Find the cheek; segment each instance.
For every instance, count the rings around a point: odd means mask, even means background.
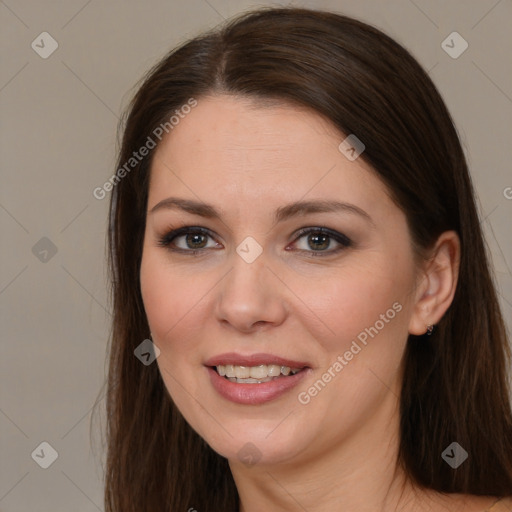
[[[200,396],[194,373],[190,371],[191,367],[201,367],[198,357],[201,337],[202,322],[198,321],[198,315],[204,315],[202,298],[210,288],[206,282],[173,269],[166,260],[165,252],[159,249],[145,248],[141,264],[140,279],[143,302],[153,341],[161,351],[157,363],[166,388],[179,410],[187,416],[188,420],[197,423],[194,419],[196,412],[190,400],[190,396]]]
[[[174,336],[177,331],[184,332],[180,328],[185,324],[189,329],[193,326],[187,324],[188,317],[200,306],[200,300],[205,291],[199,280],[183,275],[171,268],[165,258],[164,251],[160,255],[160,249],[149,248],[144,250],[141,266],[140,277],[141,291],[145,310],[153,337],[158,343],[161,350],[167,349],[166,340]]]
[[[320,282],[318,288],[322,293],[310,292],[305,302],[314,305],[316,313],[323,322],[315,322],[319,327],[313,334],[321,349],[321,364],[313,378],[300,389],[299,403],[307,405],[303,413],[308,417],[323,418],[324,426],[334,437],[341,435],[349,428],[360,425],[377,410],[391,389],[397,394],[400,363],[407,338],[408,314],[407,292],[409,283],[408,267],[402,267],[402,274],[396,276],[390,265],[373,263],[370,267],[365,264],[351,265],[350,269],[333,274],[331,279]],[[300,293],[308,293],[305,285]],[[329,330],[329,335],[325,336],[326,326]],[[342,421],[344,428],[338,418],[347,418]],[[347,411],[351,411],[351,416],[347,417]]]
[[[411,283],[411,274],[406,263],[402,265],[392,264],[386,258],[362,258],[358,263],[348,265],[344,268],[334,269],[327,274],[316,279],[302,277],[293,284],[294,291],[316,316],[306,315],[311,318],[310,327],[315,330],[315,337],[332,358],[333,353],[349,349],[351,342],[359,336],[364,342],[365,334],[370,340],[378,335],[380,339],[390,338],[390,342],[401,339],[407,334],[407,318],[406,305]],[[395,336],[400,331],[401,337]]]

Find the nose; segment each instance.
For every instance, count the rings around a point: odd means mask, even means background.
[[[285,288],[273,272],[268,268],[264,252],[255,261],[248,263],[241,258],[235,251],[231,263],[231,269],[220,283],[217,292],[215,312],[218,320],[225,325],[244,333],[248,333],[282,324],[287,315]]]

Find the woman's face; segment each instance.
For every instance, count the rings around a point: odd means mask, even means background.
[[[317,114],[291,106],[266,106],[226,95],[200,99],[196,107],[181,119],[158,148],[152,164],[145,236],[140,277],[144,303],[153,339],[161,352],[157,363],[170,396],[193,429],[232,464],[304,462],[338,448],[354,434],[370,436],[386,429],[397,415],[401,362],[413,310],[417,271],[404,214],[391,200],[384,185],[348,144],[339,148],[345,137]]]

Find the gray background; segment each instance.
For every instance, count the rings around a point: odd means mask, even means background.
[[[143,73],[173,46],[239,12],[262,4],[245,0],[133,1],[74,0],[70,1],[0,0],[2,63],[0,81],[0,144],[3,184],[0,199],[0,225],[2,240],[0,287],[3,341],[0,362],[0,510],[4,512],[75,511],[94,512],[102,509],[102,460],[100,425],[104,401],[100,392],[105,378],[105,352],[109,326],[104,247],[108,199],[95,200],[92,190],[102,185],[115,170],[116,127],[120,115]],[[291,2],[295,5],[330,9],[360,18],[384,30],[411,51],[430,74],[445,99],[457,125],[467,155],[480,202],[482,221],[494,262],[501,303],[510,332],[512,300],[512,248],[510,229],[512,206],[511,140],[512,100],[511,42],[512,3],[508,0],[435,1],[417,0],[337,0]],[[58,42],[58,50],[43,60],[30,45],[45,30]],[[454,60],[440,45],[455,30],[470,44],[467,50]],[[58,459],[46,470],[35,463],[51,456],[47,448],[37,448],[45,440],[58,452]],[[99,399],[98,415],[93,417],[92,444],[88,435],[94,401]],[[447,42],[458,50],[460,42]]]

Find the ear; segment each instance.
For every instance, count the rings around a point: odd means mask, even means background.
[[[455,293],[458,277],[460,261],[460,241],[456,231],[446,231],[440,235],[433,249],[429,258],[425,263],[421,271],[419,284],[417,288],[414,307],[409,326],[409,333],[415,335],[424,335],[427,331],[427,326],[437,324],[451,304]]]

